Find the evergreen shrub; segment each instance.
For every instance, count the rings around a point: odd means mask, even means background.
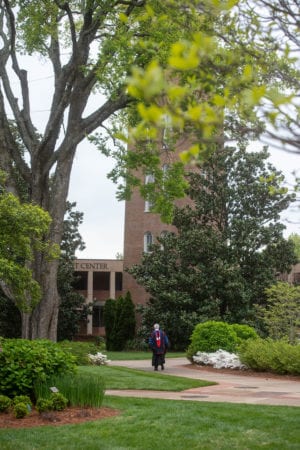
[[[259,337],[258,333],[256,331],[253,327],[243,324],[230,324],[231,328],[236,332],[239,342],[242,342],[248,339],[255,339]]]
[[[18,419],[24,418],[25,416],[29,414],[30,410],[26,404],[22,402],[18,402],[20,403],[16,403],[13,407],[13,412],[14,416]]]
[[[11,400],[8,396],[4,395],[0,395],[0,412],[7,412],[11,405]]]
[[[53,409],[52,406],[52,402],[50,398],[47,399],[43,398],[39,398],[36,403],[36,408],[39,413],[50,411]]]
[[[188,348],[187,352],[187,356],[190,360],[197,352],[204,352],[211,353],[216,351],[220,349],[225,350],[229,352],[234,352],[237,346],[238,342],[238,338],[236,333],[228,323],[215,321],[207,321],[199,324],[195,327],[191,337],[191,342]]]
[[[94,342],[67,341],[62,341],[57,344],[65,351],[69,353],[75,357],[75,361],[77,365],[89,365],[90,361],[88,355],[91,354],[95,355],[101,350],[105,350],[105,344],[103,341],[98,345]]]
[[[238,355],[242,363],[246,365],[250,368],[256,371],[267,371],[280,374],[300,375],[300,344],[292,345],[287,342],[287,340],[273,340],[269,338],[265,339],[257,338],[259,339],[250,339],[244,342],[239,346]]]
[[[32,402],[29,396],[25,395],[19,395],[14,397],[12,402],[14,406],[15,405],[18,403],[25,403],[30,408],[32,408]]]
[[[60,411],[65,410],[68,404],[68,400],[62,393],[58,392],[54,393],[52,393],[51,398],[50,397],[52,404],[52,409],[55,411]]]
[[[38,399],[36,403],[36,408],[39,413],[49,411],[61,411],[67,408],[68,404],[68,400],[62,393],[58,392],[53,393],[50,391],[51,392],[49,397],[47,398],[41,398],[43,397],[38,398]]]
[[[128,341],[132,341],[135,336],[136,321],[135,314],[135,306],[128,291],[124,297],[120,296],[117,300],[110,299],[105,302],[104,311],[104,316],[106,335],[106,342],[107,350],[117,351],[121,351],[125,349]]]
[[[0,393],[8,396],[12,398],[18,395],[28,395],[32,398],[34,383],[38,380],[45,380],[54,374],[58,374],[70,372],[74,372],[76,368],[73,355],[63,351],[58,344],[48,340],[37,340],[31,341],[24,339],[1,339],[0,345],[2,350],[0,353]]]

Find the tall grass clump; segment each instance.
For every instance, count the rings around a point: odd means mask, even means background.
[[[241,362],[250,368],[257,371],[267,371],[281,374],[300,375],[300,344],[292,345],[287,342],[287,340],[272,340],[271,338],[263,339],[259,338],[254,340],[251,339],[244,342],[239,346],[238,354]]]
[[[67,398],[70,406],[93,407],[101,407],[104,398],[105,388],[104,378],[97,374],[91,374],[77,373],[74,375],[64,374],[66,375],[52,377],[45,382],[37,382],[35,385],[35,396],[38,401],[39,398],[50,399],[51,397],[51,388],[55,387],[62,394]]]

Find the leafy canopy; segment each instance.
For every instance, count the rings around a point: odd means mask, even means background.
[[[154,57],[146,68],[134,67],[128,81],[128,91],[138,102],[139,123],[131,129],[129,142],[135,145],[146,139],[158,139],[160,131],[165,127],[166,118],[174,133],[180,136],[185,132],[189,133],[189,145],[181,153],[181,159],[185,164],[192,159],[205,157],[212,142],[216,143],[232,138],[233,133],[238,132],[240,136],[246,133],[261,132],[264,127],[261,119],[274,123],[281,112],[280,108],[292,103],[294,96],[291,89],[284,91],[288,84],[282,83],[280,88],[275,70],[276,65],[287,72],[293,70],[295,61],[289,53],[287,45],[285,52],[277,52],[273,39],[260,40],[261,32],[259,18],[252,12],[243,23],[247,10],[247,5],[242,1],[234,1],[228,2],[208,0],[200,3],[191,1],[178,4],[180,9],[189,10],[190,14],[198,21],[198,29],[192,29],[188,38],[181,38],[171,46],[165,67]],[[231,133],[222,133],[224,123],[230,118],[239,122],[237,130],[232,127]]]

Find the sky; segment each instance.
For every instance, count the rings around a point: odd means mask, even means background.
[[[84,221],[79,230],[82,237],[86,245],[86,249],[75,254],[79,258],[104,259],[115,259],[118,252],[123,254],[124,209],[125,204],[116,199],[116,187],[111,180],[107,180],[107,174],[113,166],[112,162],[98,151],[95,146],[85,141],[79,147],[74,162],[69,191],[69,200],[76,202],[76,210],[80,211],[84,213]]]
[[[75,254],[79,258],[102,259],[115,259],[118,252],[123,254],[124,212],[124,202],[119,202],[116,198],[116,187],[111,180],[107,180],[107,174],[113,166],[112,161],[100,153],[95,146],[84,140],[79,146],[74,161],[70,184],[68,201],[76,202],[76,209],[84,214],[84,223],[80,226],[79,231],[86,245],[85,250]],[[51,87],[53,79],[49,65],[40,60],[33,61],[29,58],[23,57],[22,66],[29,71],[29,84],[32,89],[31,108],[35,126],[42,131],[45,125],[45,121],[49,113],[51,97]],[[286,175],[292,181],[291,172],[300,168],[300,154],[295,155],[276,149],[270,149],[272,163]],[[288,229],[285,233],[286,238],[290,233],[300,233],[300,209],[283,213],[283,220]],[[94,106],[92,101],[90,107]]]

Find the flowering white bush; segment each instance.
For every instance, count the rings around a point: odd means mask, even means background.
[[[236,354],[232,353],[219,349],[219,350],[213,353],[197,352],[193,359],[194,363],[201,365],[210,365],[218,369],[224,368],[239,369],[244,369],[247,367],[243,364],[242,364],[239,358]]]
[[[94,355],[95,354],[88,354],[89,361],[94,365],[107,365],[110,361],[111,360],[107,360],[107,355],[103,354],[100,352],[98,352],[98,353]]]

